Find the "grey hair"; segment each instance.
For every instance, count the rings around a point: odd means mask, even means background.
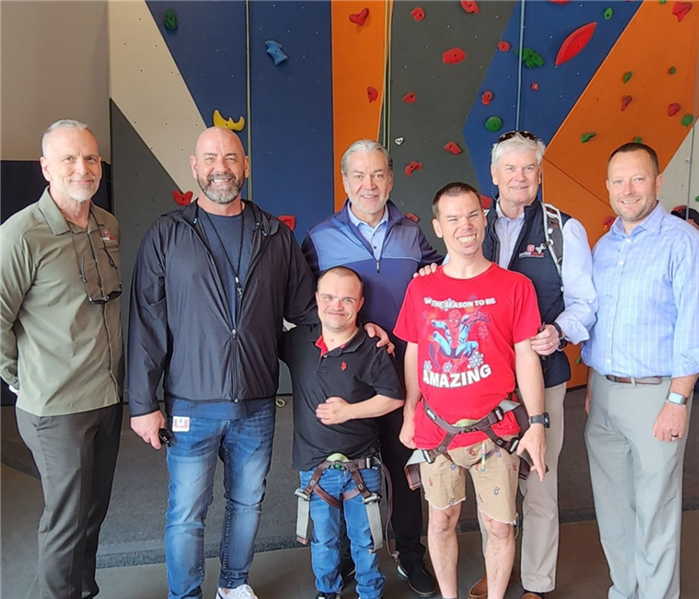
[[[510,152],[524,152],[532,150],[535,152],[536,156],[537,165],[542,165],[544,154],[547,146],[539,139],[534,140],[523,137],[519,133],[515,133],[512,137],[502,142],[497,142],[493,145],[491,153],[491,165],[497,168],[498,163],[504,154]]]
[[[64,128],[74,128],[80,130],[86,130],[92,134],[92,132],[87,125],[79,121],[72,119],[61,119],[51,124],[46,130],[42,136],[41,143],[41,155],[45,156],[47,148],[47,139],[50,134],[57,129]]]
[[[367,139],[362,139],[351,144],[344,154],[341,160],[341,173],[345,178],[348,174],[348,165],[350,157],[355,153],[360,152],[378,152],[385,158],[389,172],[393,173],[393,160],[389,153],[383,145],[375,141]]]

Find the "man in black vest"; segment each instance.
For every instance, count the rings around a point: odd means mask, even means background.
[[[525,131],[511,131],[500,136],[491,153],[491,172],[493,183],[498,186],[499,194],[488,213],[486,237],[483,247],[485,257],[505,268],[522,273],[532,280],[536,291],[542,324],[539,334],[532,338],[532,347],[541,356],[545,386],[545,405],[550,421],[550,427],[546,433],[547,449],[545,458],[549,471],[543,481],[531,476],[525,481],[520,481],[520,489],[523,495],[523,518],[521,575],[524,592],[523,599],[538,599],[554,589],[559,538],[557,465],[563,441],[564,421],[563,402],[571,373],[568,358],[562,350],[568,342],[576,344],[589,338],[589,331],[595,320],[597,297],[591,278],[592,265],[591,254],[586,232],[581,223],[538,199],[545,144],[534,135]],[[487,597],[487,580],[484,575],[469,591],[469,599],[483,599]]]

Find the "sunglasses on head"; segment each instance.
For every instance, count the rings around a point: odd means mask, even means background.
[[[499,136],[497,143],[503,142],[513,138],[518,135],[523,138],[533,141],[538,141],[538,137],[534,134],[528,131],[524,130],[515,130],[506,132]]]

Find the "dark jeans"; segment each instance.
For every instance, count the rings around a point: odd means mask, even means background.
[[[39,523],[38,540],[38,569],[39,599],[87,599],[96,596],[99,591],[95,576],[99,531],[108,509],[119,444],[123,408],[120,403],[109,407],[70,415],[39,417],[16,408],[16,416],[20,435],[31,452],[40,474],[45,506]]]

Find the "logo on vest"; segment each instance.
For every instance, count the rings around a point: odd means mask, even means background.
[[[542,242],[538,247],[533,244],[527,245],[526,251],[519,253],[518,258],[544,258],[544,251],[547,246],[545,242]]]

